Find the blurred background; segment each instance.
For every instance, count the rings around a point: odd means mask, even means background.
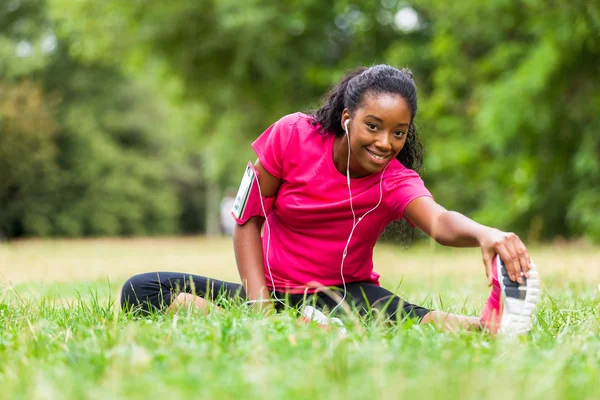
[[[396,1],[248,0],[0,0],[0,236],[3,240],[25,237],[80,237],[196,234],[219,235],[224,229],[220,222],[220,205],[236,191],[246,162],[256,158],[248,144],[284,114],[315,109],[328,88],[355,66],[382,63],[411,68],[420,91],[418,124],[425,147],[424,180],[440,204],[498,228],[515,231],[530,243],[561,238],[600,241],[600,2],[585,0]]]

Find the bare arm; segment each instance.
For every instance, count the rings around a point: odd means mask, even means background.
[[[491,271],[493,258],[497,253],[502,258],[506,265],[511,280],[523,283],[519,272],[523,271],[528,277],[530,258],[527,249],[519,237],[515,234],[482,225],[457,212],[447,210],[429,197],[420,197],[409,203],[405,210],[405,216],[418,228],[442,245],[456,247],[481,247],[483,260],[488,278],[488,284],[491,285],[492,276]]]
[[[239,273],[247,295],[250,300],[257,301],[256,309],[262,309],[266,307],[259,301],[269,299],[269,292],[267,288],[264,273],[263,252],[261,238],[261,229],[265,219],[259,216],[254,216],[247,221],[244,225],[235,225],[233,233],[233,242],[235,255]],[[268,197],[275,196],[281,184],[281,180],[272,175],[257,161],[254,165],[258,172],[260,188],[263,196]]]

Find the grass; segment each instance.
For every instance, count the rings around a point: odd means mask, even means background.
[[[137,399],[162,398],[245,399],[285,399],[474,398],[504,399],[511,398],[576,399],[596,398],[600,390],[600,341],[598,284],[600,280],[600,250],[583,244],[552,246],[530,249],[543,278],[543,295],[532,334],[520,339],[495,338],[477,332],[442,333],[431,327],[408,323],[394,328],[378,322],[347,324],[348,333],[345,337],[310,326],[298,326],[290,312],[270,318],[235,307],[206,317],[185,309],[174,315],[157,314],[138,319],[119,313],[116,304],[120,286],[133,273],[156,270],[178,270],[238,281],[230,242],[225,239],[157,239],[50,241],[28,241],[0,245],[0,399]],[[407,250],[378,245],[374,262],[385,286],[395,290],[410,301],[446,311],[477,315],[488,293],[478,249],[447,249],[423,245]]]

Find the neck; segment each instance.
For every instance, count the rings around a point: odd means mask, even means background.
[[[346,136],[335,137],[332,152],[333,162],[335,167],[342,175],[346,176],[348,165],[348,155],[349,149],[348,144],[348,140]],[[349,172],[350,178],[361,178],[370,174],[363,172],[356,172],[362,169],[357,163],[356,159],[351,156],[350,159]]]

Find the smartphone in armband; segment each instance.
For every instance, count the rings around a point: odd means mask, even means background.
[[[244,214],[250,195],[252,187],[254,183],[257,178],[256,172],[250,162],[246,168],[232,208],[232,213],[238,220],[241,219]]]

